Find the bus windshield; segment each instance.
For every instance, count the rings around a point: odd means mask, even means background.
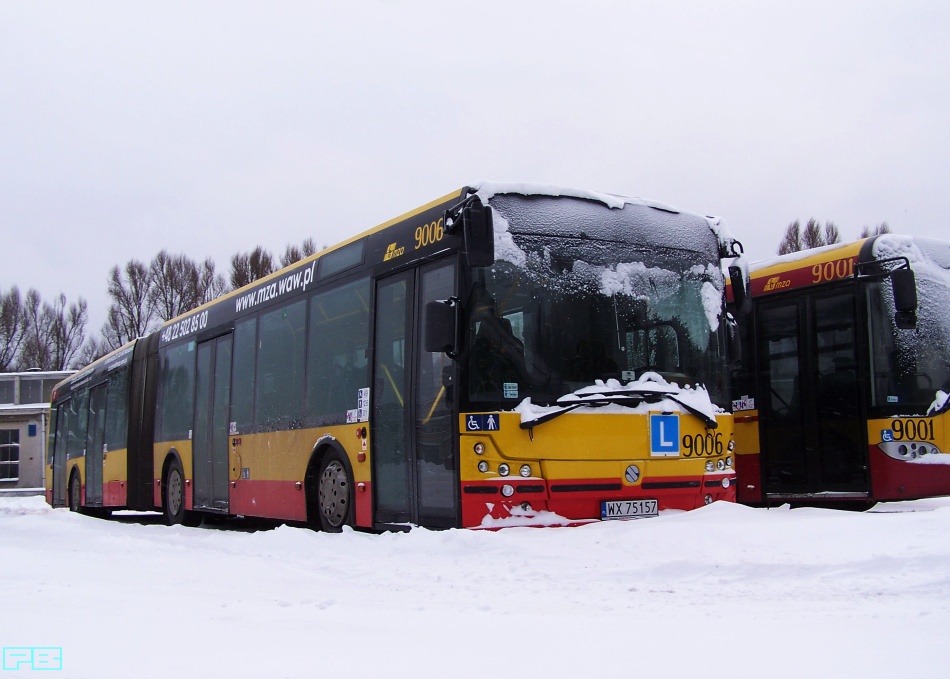
[[[933,404],[940,408],[938,392],[950,393],[950,297],[950,245],[941,242],[895,236],[883,236],[875,243],[875,254],[878,258],[907,256],[915,273],[918,292],[917,326],[915,330],[900,330],[895,327],[893,298],[889,279],[870,285],[868,293],[870,342],[872,357],[872,406],[885,409],[895,414],[926,415]]]
[[[705,386],[713,403],[726,406],[720,320],[723,283],[715,246],[704,251],[665,247],[607,233],[569,237],[517,228],[512,219],[511,241],[524,255],[474,271],[465,308],[468,314],[466,350],[462,358],[467,366],[469,400],[474,406],[511,408],[526,397],[539,405],[549,405],[568,394],[601,381],[615,380],[624,385],[651,372],[680,387]],[[705,245],[715,240],[706,226]]]

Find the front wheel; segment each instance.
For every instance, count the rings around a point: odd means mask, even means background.
[[[341,532],[344,525],[352,525],[352,482],[344,462],[338,453],[332,452],[327,456],[319,472],[317,488],[318,512],[321,530],[328,532]]]

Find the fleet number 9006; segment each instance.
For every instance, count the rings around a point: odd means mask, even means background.
[[[444,238],[444,219],[440,218],[437,220],[416,228],[415,233],[415,249],[419,249],[439,242]]]
[[[684,457],[701,456],[721,456],[724,451],[722,432],[710,433],[703,434],[691,435],[687,434],[682,437],[682,445],[684,449]]]

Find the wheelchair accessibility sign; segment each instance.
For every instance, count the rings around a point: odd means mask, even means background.
[[[493,431],[498,431],[500,428],[500,423],[499,414],[470,414],[465,416],[466,427],[466,431],[470,432]]]
[[[650,414],[650,443],[652,456],[678,456],[680,451],[679,438],[679,417],[676,415]]]

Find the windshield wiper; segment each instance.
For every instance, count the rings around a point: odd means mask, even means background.
[[[718,429],[718,423],[714,418],[685,402],[673,393],[649,390],[626,390],[621,392],[607,392],[590,399],[573,401],[565,405],[559,410],[551,411],[530,420],[522,421],[520,425],[521,429],[531,429],[535,426],[548,422],[566,413],[581,407],[600,407],[613,404],[637,406],[644,402],[655,403],[667,398],[682,406],[686,411],[700,419],[708,429]]]

